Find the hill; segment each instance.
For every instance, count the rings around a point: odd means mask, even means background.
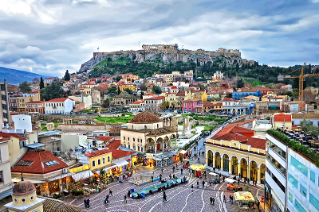
[[[39,78],[40,80],[40,77],[47,78],[48,76],[39,75],[34,73],[12,69],[1,67],[0,68],[0,82],[3,82],[5,78],[9,84],[16,84],[21,83],[25,81],[30,82],[35,78]]]

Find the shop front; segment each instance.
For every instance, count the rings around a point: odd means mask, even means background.
[[[144,157],[143,165],[145,166],[149,166],[151,167],[156,166],[156,161],[153,155],[150,154],[146,154],[145,159]]]

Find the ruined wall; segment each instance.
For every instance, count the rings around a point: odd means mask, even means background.
[[[72,119],[73,122],[87,121],[88,122],[97,122],[94,118],[97,116],[95,115],[40,115],[38,116],[32,116],[31,119],[33,123],[37,121],[41,121],[52,122],[63,122],[63,119]]]
[[[97,130],[106,130],[106,126],[104,125],[88,125],[72,124],[59,124],[58,127],[58,129],[63,131],[64,132],[85,131],[89,132]]]

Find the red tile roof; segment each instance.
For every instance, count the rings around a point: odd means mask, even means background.
[[[224,97],[223,101],[229,101],[238,102],[238,101],[231,98]]]
[[[171,89],[177,89],[177,87],[176,86],[172,86]]]
[[[210,139],[217,140],[225,140],[230,141],[234,140],[244,144],[249,145],[254,148],[265,149],[265,146],[266,140],[264,139],[255,138],[243,135],[241,134],[250,133],[254,133],[254,130],[251,130],[237,126],[236,124],[230,124],[226,126],[214,136]]]
[[[89,153],[85,154],[85,156],[90,157],[88,158],[94,157],[108,153],[112,152],[111,151],[110,149],[104,149],[96,151]]]
[[[45,102],[64,102],[68,99],[72,100],[73,102],[74,100],[70,98],[55,98],[57,99],[53,99]]]
[[[279,113],[281,114],[275,114],[274,117],[274,121],[282,122],[286,121],[284,122],[291,122],[292,120],[292,116],[291,114],[287,115],[289,114]]]
[[[139,100],[137,101],[132,103],[129,105],[135,104],[139,104],[144,103],[144,100]]]
[[[12,172],[26,173],[39,174],[43,174],[62,169],[62,168],[66,168],[69,166],[51,153],[52,152],[46,151],[42,151],[34,152],[28,151],[11,169]],[[18,165],[24,162],[30,162],[32,163],[28,166],[24,166]],[[58,164],[47,165],[46,163],[49,162],[53,162],[51,161],[56,161]]]
[[[253,87],[252,89],[265,90],[273,90],[273,89],[266,87]]]
[[[203,102],[203,107],[209,107],[218,106],[222,106],[222,103],[216,102]]]
[[[150,93],[146,94],[142,95],[144,96],[156,96],[156,94]]]
[[[194,102],[201,101],[201,99],[195,98],[187,100],[183,101],[185,102]]]
[[[103,142],[108,142],[112,140],[113,139],[115,138],[112,136],[100,136],[96,138],[98,139],[96,140],[105,141]]]
[[[0,132],[0,137],[3,137],[1,138],[0,139],[0,141],[6,141],[10,139],[10,137],[14,137],[19,139],[19,141],[23,141],[28,139],[19,136],[15,134]]]
[[[111,149],[112,149],[112,152],[114,149],[118,149],[119,148],[121,144],[121,140],[113,140],[111,143],[106,146],[106,148]]]
[[[163,96],[156,96],[154,97],[148,98],[145,100],[158,100],[166,98]]]
[[[175,95],[177,96],[185,96],[185,92],[180,92]]]
[[[111,150],[112,152],[112,157],[113,159],[117,159],[131,155],[135,153],[135,152],[130,151],[126,151],[113,149]]]

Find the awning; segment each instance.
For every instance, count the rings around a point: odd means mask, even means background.
[[[245,201],[254,202],[255,200],[252,194],[250,193],[252,192],[244,191],[238,191],[240,192],[235,192],[234,195],[236,201]]]
[[[48,182],[53,181],[60,179],[62,179],[66,177],[71,176],[73,173],[70,172],[66,174],[61,174],[51,178],[48,178],[46,179]]]
[[[76,181],[74,182],[78,182],[78,181],[86,179],[93,176],[93,172],[92,174],[91,170],[87,170],[85,171],[84,171],[77,173],[73,175],[72,174],[72,178]]]
[[[121,167],[129,164],[128,163],[127,161],[118,161],[120,162],[115,162],[115,163],[117,167]]]
[[[150,154],[146,154],[146,159],[154,159],[154,156]]]
[[[40,143],[32,143],[34,144],[30,144],[26,145],[26,147],[30,148],[34,148],[32,149],[40,147],[45,146],[44,144]]]
[[[103,168],[103,170],[107,172],[109,170],[117,167],[117,165],[113,165],[108,167]]]
[[[185,150],[181,150],[180,153],[183,154],[187,153],[187,151]]]
[[[219,175],[213,172],[210,172],[209,175],[213,176],[217,176]]]
[[[232,183],[236,182],[236,180],[228,178],[227,179],[226,177],[225,182],[229,183],[233,184]]]
[[[1,200],[11,195],[12,193],[12,188],[9,189],[1,193],[0,194],[0,200]]]
[[[193,164],[195,165],[191,165],[189,168],[192,170],[196,170],[196,171],[200,170],[204,170],[205,168],[205,166],[200,164]]]

